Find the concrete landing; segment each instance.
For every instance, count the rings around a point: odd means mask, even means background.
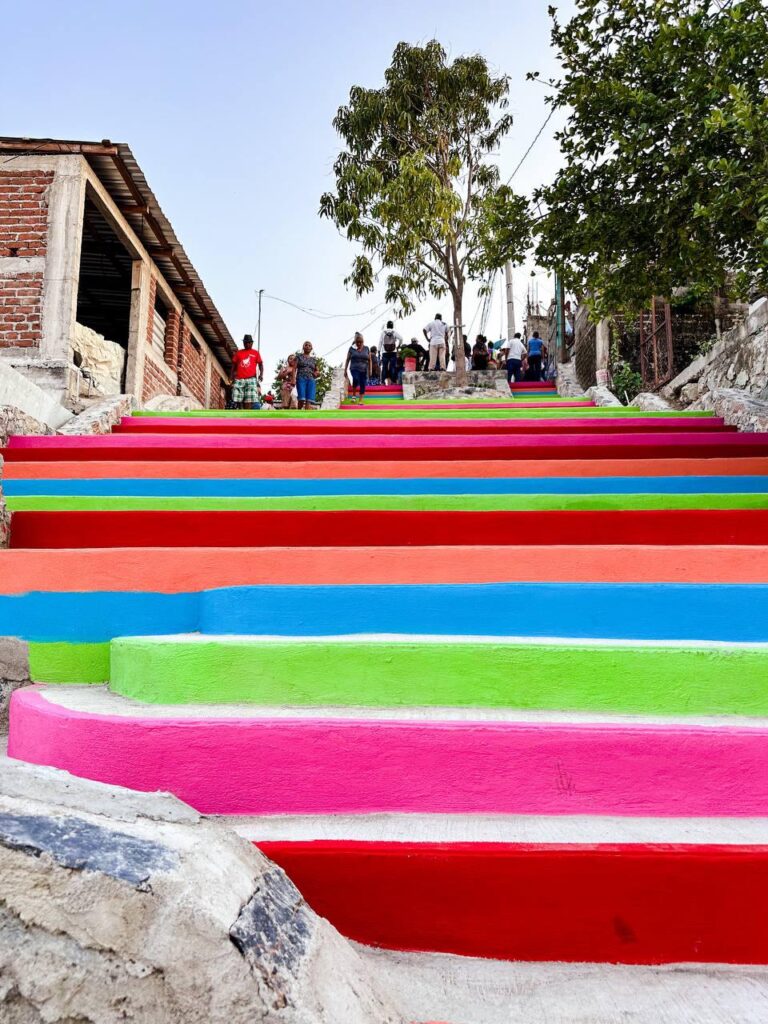
[[[379,951],[356,947],[405,1018],[418,1022],[457,1024],[764,1024],[768,1017],[768,968],[719,965],[678,964],[654,967],[641,967],[600,964],[512,963],[439,954],[414,954]]]

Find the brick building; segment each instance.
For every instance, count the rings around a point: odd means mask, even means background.
[[[128,145],[0,137],[0,357],[70,405],[84,394],[130,393],[141,405],[160,395],[182,396],[200,407],[223,407],[224,391],[236,345],[142,173]]]

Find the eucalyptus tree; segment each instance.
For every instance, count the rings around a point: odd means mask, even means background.
[[[319,214],[332,220],[343,233],[360,247],[345,283],[361,295],[372,290],[381,274],[386,274],[386,300],[406,313],[428,295],[451,297],[454,329],[460,343],[466,280],[484,275],[510,259],[523,258],[528,238],[527,202],[502,183],[492,156],[513,123],[507,110],[509,82],[506,75],[494,75],[481,55],[461,56],[450,62],[443,47],[434,40],[421,47],[400,43],[396,48],[382,88],[352,87],[348,103],[339,109],[333,123],[345,146],[334,163],[335,190],[322,195]],[[456,344],[457,370],[464,372],[463,345]]]

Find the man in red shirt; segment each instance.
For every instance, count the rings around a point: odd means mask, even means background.
[[[258,409],[261,405],[261,399],[259,383],[263,378],[264,369],[262,358],[259,351],[253,348],[254,342],[251,335],[245,335],[243,339],[244,348],[236,352],[233,358],[232,397],[232,407],[250,409],[255,405]]]

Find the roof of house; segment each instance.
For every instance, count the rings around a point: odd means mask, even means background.
[[[82,155],[88,162],[105,188],[151,256],[181,303],[187,315],[193,322],[226,369],[237,346],[197,272],[175,233],[128,145],[104,140],[100,142],[0,137],[0,153],[13,152],[22,155]]]

